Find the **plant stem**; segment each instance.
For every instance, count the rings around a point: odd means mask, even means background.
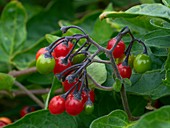
[[[8,73],[10,75],[14,77],[16,77],[29,74],[37,72],[37,71],[36,67],[32,67],[24,70],[18,71],[12,71]]]
[[[20,83],[21,82],[15,81],[14,84],[15,85],[25,92],[31,99],[37,103],[40,107],[44,108],[44,103],[40,100],[32,93],[26,88],[24,87],[25,86]]]
[[[6,96],[10,96],[14,97],[27,95],[25,91],[17,90],[13,90],[9,92],[10,91],[1,90],[0,93],[0,95]],[[41,89],[29,90],[32,94],[37,95],[41,95],[46,94],[51,90],[48,88],[44,89]],[[61,94],[63,92],[61,87],[59,90],[58,88],[55,92],[55,94]]]
[[[122,86],[120,93],[123,106],[123,107],[126,112],[128,116],[129,120],[133,120],[133,117],[130,110],[127,97],[126,91],[123,83]]]

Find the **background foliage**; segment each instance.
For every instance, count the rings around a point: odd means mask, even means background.
[[[141,128],[145,127],[154,128],[165,128],[170,127],[170,109],[169,105],[170,87],[170,45],[169,41],[170,37],[170,0],[164,0],[160,1],[156,0],[127,0],[123,1],[111,0],[92,0],[88,1],[84,0],[31,0],[27,1],[23,0],[14,1],[1,0],[0,3],[0,64],[0,116],[6,116],[11,118],[15,122],[5,128],[23,128],[26,126],[30,128],[37,127],[45,128],[49,127],[56,128],[89,128],[101,128],[106,127],[115,128],[119,127],[136,128]],[[11,72],[14,71],[20,71],[29,69],[35,66],[35,55],[38,49],[47,45],[59,37],[64,36],[59,29],[65,25],[77,25],[83,28],[96,42],[105,47],[108,40],[115,36],[124,26],[128,26],[134,35],[145,42],[149,51],[149,54],[152,60],[152,69],[143,74],[138,74],[134,72],[131,78],[132,86],[126,86],[130,108],[133,115],[142,117],[137,121],[133,122],[129,121],[126,114],[123,110],[119,93],[115,92],[106,92],[95,89],[96,96],[95,107],[94,111],[90,116],[82,112],[80,115],[73,117],[65,113],[56,116],[52,115],[46,110],[43,109],[29,114],[21,119],[19,113],[21,108],[26,105],[36,105],[36,103],[26,95],[24,91],[16,85],[16,81],[18,81],[29,90],[48,90],[47,92],[35,96],[45,103],[46,97],[54,95],[54,90],[59,89],[57,93],[62,93],[61,89],[61,83],[54,78],[53,80],[53,74],[45,75],[41,75],[36,72],[29,74],[21,74],[17,76]],[[105,86],[110,86],[114,83],[110,76],[112,72],[110,65],[99,65],[96,70],[90,72],[95,78],[101,78],[97,81]],[[142,52],[142,46],[135,44],[132,50],[132,54],[136,55]],[[123,38],[127,45],[129,42],[129,36]],[[77,32],[73,30],[66,34],[69,35]],[[102,54],[98,56],[104,60],[106,57]],[[47,94],[47,93],[53,84],[51,92],[47,96]],[[91,52],[95,52],[95,48],[90,48]],[[102,70],[102,72],[95,72]]]

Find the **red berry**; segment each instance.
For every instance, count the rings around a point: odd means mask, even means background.
[[[36,54],[36,61],[40,55],[46,53],[47,52],[46,47],[42,47],[44,48],[39,49]]]
[[[123,56],[125,49],[125,45],[123,41],[122,40],[118,42],[120,43],[118,43],[113,51],[113,54],[114,58],[119,58]],[[116,38],[112,38],[108,43],[107,45],[107,49],[111,49],[115,44],[117,39]]]
[[[69,59],[67,64],[63,64],[62,61],[62,59],[66,58],[62,56],[55,59],[55,66],[53,71],[55,75],[56,74],[57,74],[63,71],[69,67],[71,66],[71,61],[70,63]]]
[[[121,62],[119,65],[118,63],[118,70],[122,78],[130,78],[132,73],[132,70],[130,66],[123,66]]]
[[[3,121],[0,121],[0,128],[2,128],[8,124]]]
[[[35,108],[32,106],[25,106],[21,109],[20,114],[21,118],[22,117],[31,112],[35,111]]]
[[[54,58],[57,58],[62,56],[66,56],[72,48],[73,46],[74,45],[70,42],[68,42],[68,47],[64,44],[62,43],[55,47],[55,48],[52,54],[53,54]]]
[[[82,99],[83,103],[87,103],[86,102],[88,98],[88,96],[86,92],[84,91],[82,91]],[[93,90],[90,90],[89,94],[90,98],[90,99],[94,104],[95,98],[95,94]]]
[[[68,82],[68,80],[66,80],[63,82],[62,83],[62,84],[64,88],[65,93],[66,92],[73,86],[78,82],[78,79],[75,79],[75,81],[71,83]],[[81,84],[81,82],[78,83],[78,88],[80,88]],[[74,89],[73,88],[73,90],[74,90]]]
[[[51,114],[60,114],[65,111],[65,99],[63,97],[59,96],[57,96],[53,97],[50,101],[49,106],[49,110]]]
[[[75,98],[77,97],[71,96],[68,98],[67,99],[65,103],[65,108],[67,113],[73,116],[75,116],[79,114],[83,111],[84,107],[84,102],[83,104],[82,100]]]

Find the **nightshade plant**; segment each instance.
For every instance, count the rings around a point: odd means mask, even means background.
[[[91,80],[97,88],[106,91],[115,91],[120,92],[123,106],[128,116],[129,120],[135,120],[139,117],[133,117],[131,113],[129,107],[125,87],[125,83],[129,83],[132,72],[132,70],[128,63],[129,56],[134,42],[140,43],[144,49],[142,55],[144,54],[149,58],[147,54],[147,49],[144,43],[140,40],[134,37],[129,28],[125,27],[118,33],[116,37],[112,38],[108,43],[107,48],[101,46],[91,38],[89,36],[83,29],[77,26],[65,26],[61,28],[61,32],[65,33],[70,29],[76,29],[80,30],[81,34],[80,33],[70,36],[62,37],[55,41],[47,47],[45,49],[42,53],[44,55],[44,59],[55,59],[56,61],[54,70],[54,74],[59,80],[63,82],[68,82],[65,86],[69,86],[64,94],[58,96],[54,96],[49,103],[49,111],[53,114],[59,114],[65,111],[69,114],[74,116],[80,114],[84,109],[89,113],[93,112],[94,106],[93,104],[94,100],[94,92],[88,85],[88,80]],[[99,84],[93,78],[86,70],[88,66],[95,62],[96,63],[101,63],[110,64],[113,69],[113,79],[115,80],[114,84],[107,87]],[[57,53],[55,50],[58,46],[67,48],[67,54],[64,56],[57,56],[56,58]],[[131,38],[131,40],[127,48],[125,50],[125,45],[121,38],[126,35],[129,34]],[[80,54],[84,55],[84,58],[78,63],[71,64],[73,58]],[[100,53],[105,53],[108,60],[101,60],[94,58]],[[115,59],[126,55],[123,61],[117,64],[116,65]],[[93,44],[97,49],[92,55],[89,50]],[[85,41],[77,50],[76,47],[81,40]],[[47,71],[50,70],[51,72],[51,68],[43,65],[43,70]],[[39,63],[41,55],[36,62]],[[38,67],[36,68],[40,70],[39,72],[41,73],[41,69]],[[150,69],[150,64],[146,70]],[[48,63],[51,65],[51,61]],[[38,66],[42,64],[36,64]],[[46,61],[42,60],[47,64]],[[53,60],[52,63],[53,65]]]

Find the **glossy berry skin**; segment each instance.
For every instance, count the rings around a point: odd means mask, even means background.
[[[133,69],[134,67],[135,72],[139,73],[143,73],[151,69],[151,64],[152,64],[151,60],[149,56],[145,54],[138,54],[134,60],[133,65]]]
[[[67,64],[63,64],[62,61],[62,59],[66,58],[62,56],[55,59],[55,66],[53,71],[55,75],[56,74],[57,74],[63,71],[69,67],[71,66],[71,61],[70,63],[69,59]]]
[[[121,64],[123,63],[121,63],[117,65],[118,70],[122,78],[130,78],[132,73],[132,70],[130,66],[125,66]]]
[[[25,106],[21,109],[20,114],[21,118],[22,117],[31,112],[35,111],[35,108],[32,106]]]
[[[42,47],[44,48],[41,48],[37,51],[36,56],[36,61],[39,57],[39,56],[47,52],[46,47]]]
[[[6,117],[0,117],[0,121],[2,121],[6,123],[7,124],[11,124],[12,122],[10,118]]]
[[[45,55],[43,54],[41,55],[40,55],[36,62],[36,67],[38,72],[42,74],[47,74],[53,71],[53,70],[55,66],[55,59],[52,57],[45,57]]]
[[[2,128],[7,125],[9,125],[5,122],[0,120],[0,128]]]
[[[66,101],[65,103],[65,107],[66,111],[69,115],[75,116],[79,114],[83,111],[84,107],[84,102],[83,104],[82,100],[78,99],[77,98],[73,96],[69,96]]]
[[[56,96],[51,99],[48,107],[51,114],[60,114],[65,111],[65,99],[63,97],[59,96]]]
[[[73,43],[69,42],[68,43],[68,48],[66,45],[62,43],[55,47],[55,50],[54,48],[52,55],[53,53],[54,58],[57,58],[62,56],[66,56],[72,48],[73,47]]]
[[[125,49],[125,45],[123,41],[121,40],[116,46],[114,50],[113,49],[113,54],[114,58],[119,58],[123,56]],[[111,49],[115,44],[116,42],[116,38],[112,38],[108,43],[107,45],[107,49]]]
[[[83,90],[81,96],[82,94],[82,102],[85,103],[86,103],[86,102],[88,99],[88,94],[84,91]],[[94,104],[95,98],[95,94],[93,90],[90,90],[89,94],[90,98],[90,99]]]
[[[62,83],[65,93],[66,92],[79,81],[78,80],[77,78],[74,82],[70,83],[69,84],[68,80],[66,80],[63,82]],[[81,84],[81,83],[82,82],[78,83],[79,88]]]

